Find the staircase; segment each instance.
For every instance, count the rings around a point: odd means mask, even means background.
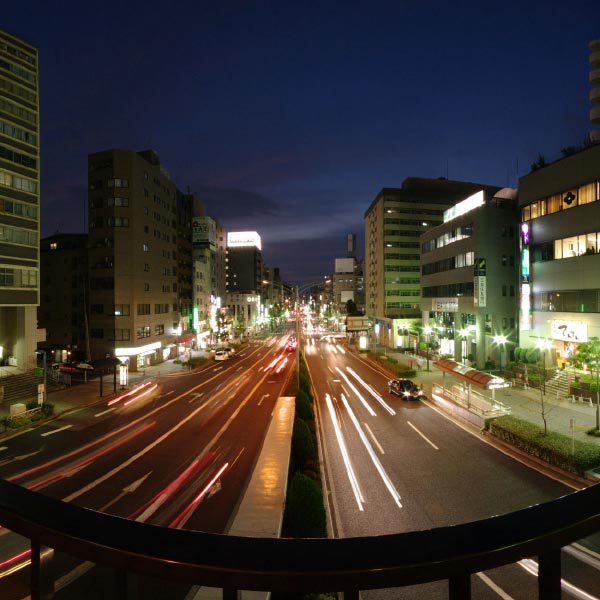
[[[38,384],[42,384],[44,381],[43,375],[39,376],[35,375],[33,371],[29,371],[4,376],[0,378],[0,388],[3,388],[3,394],[0,390],[0,404],[11,404],[17,402],[21,402],[26,403],[32,401],[37,400],[38,388]],[[64,386],[54,381],[51,377],[47,377],[47,393],[53,391],[64,388]]]
[[[552,377],[546,380],[545,385],[546,394],[549,395],[565,398],[569,395],[569,373],[565,370],[559,368]]]

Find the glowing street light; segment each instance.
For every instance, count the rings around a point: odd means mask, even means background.
[[[429,342],[430,336],[432,332],[432,328],[429,326],[425,326],[423,330],[424,333],[426,337],[426,351],[427,363],[426,370],[429,371]]]
[[[496,345],[500,347],[500,368],[502,369],[504,366],[503,361],[504,351],[504,347],[506,343],[507,339],[506,336],[502,335],[497,335],[493,337],[493,341],[497,344]]]

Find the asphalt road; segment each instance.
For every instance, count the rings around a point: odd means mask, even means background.
[[[289,377],[295,356],[284,351],[285,335],[272,337],[263,344],[249,345],[226,361],[214,362],[199,372],[184,372],[147,380],[135,394],[70,413],[5,442],[0,462],[0,476],[45,494],[97,510],[157,525],[215,532],[227,532],[258,457],[276,400],[281,395]],[[57,555],[55,561],[59,575],[56,598],[106,598],[111,596],[113,576],[102,569]],[[184,598],[189,590],[184,587],[143,580],[135,583],[144,598]],[[0,528],[0,564],[27,550],[28,542]],[[1,583],[3,600],[25,597],[26,568]]]
[[[305,354],[316,392],[324,452],[327,492],[335,537],[347,537],[393,533],[426,529],[486,518],[550,500],[571,492],[570,488],[506,455],[471,431],[459,426],[426,402],[402,400],[388,393],[387,383],[389,378],[340,344],[307,340]],[[537,579],[527,571],[526,564],[509,566],[473,577],[473,597],[485,599],[510,598],[526,600],[537,597]],[[600,555],[597,543],[591,543],[587,557],[593,565],[587,565],[571,555],[565,555],[563,578],[589,592],[592,596],[564,596],[593,598],[600,596]],[[428,599],[447,598],[447,582],[403,588],[401,598]],[[398,598],[399,590],[362,593],[365,598]]]

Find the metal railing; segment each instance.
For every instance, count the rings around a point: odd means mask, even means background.
[[[52,549],[115,569],[115,598],[127,598],[129,575],[146,575],[161,579],[223,589],[224,600],[236,599],[238,590],[261,590],[279,592],[320,592],[343,591],[345,600],[358,600],[360,590],[401,587],[447,579],[449,600],[469,600],[471,596],[471,574],[509,564],[534,556],[539,556],[538,587],[540,600],[558,600],[561,596],[561,548],[600,530],[600,484],[546,503],[488,519],[434,529],[371,537],[328,539],[283,539],[238,537],[159,527],[97,512],[45,496],[0,479],[0,524],[31,540],[31,600],[53,597]]]

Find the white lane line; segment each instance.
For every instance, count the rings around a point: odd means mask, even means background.
[[[359,484],[353,469],[352,465],[337,418],[330,395],[327,392],[326,397],[326,402],[331,418],[338,443],[343,459],[351,486],[354,493],[357,504],[360,511],[364,510],[363,504],[364,500]]]
[[[501,600],[514,600],[514,598],[508,594],[501,588],[491,580],[488,576],[481,572],[475,574],[487,585],[503,599]]]
[[[72,425],[70,424],[60,428],[41,434],[42,437],[48,436],[63,431],[72,427]]]
[[[561,579],[561,589],[569,595],[579,600],[598,600],[597,597],[590,594],[578,587],[562,578]],[[532,559],[523,559],[517,563],[526,571],[538,578],[539,570],[538,563]]]
[[[364,433],[346,398],[342,394],[342,400],[365,448],[370,456],[372,461],[382,480],[399,508],[402,508],[401,498],[400,495],[378,459],[370,443]]]
[[[440,449],[430,440],[417,428],[409,421],[407,421],[407,424],[415,431],[426,441],[435,449],[438,450]]]
[[[116,410],[116,407],[111,407],[113,408],[110,408],[101,412],[97,413],[93,415],[95,419],[96,418],[102,416]]]
[[[8,449],[8,447],[0,447],[0,451],[2,451]]]
[[[365,421],[364,426],[368,432],[371,437],[373,441],[376,445],[381,454],[385,454],[383,447],[381,446],[370,428],[366,422]]]

